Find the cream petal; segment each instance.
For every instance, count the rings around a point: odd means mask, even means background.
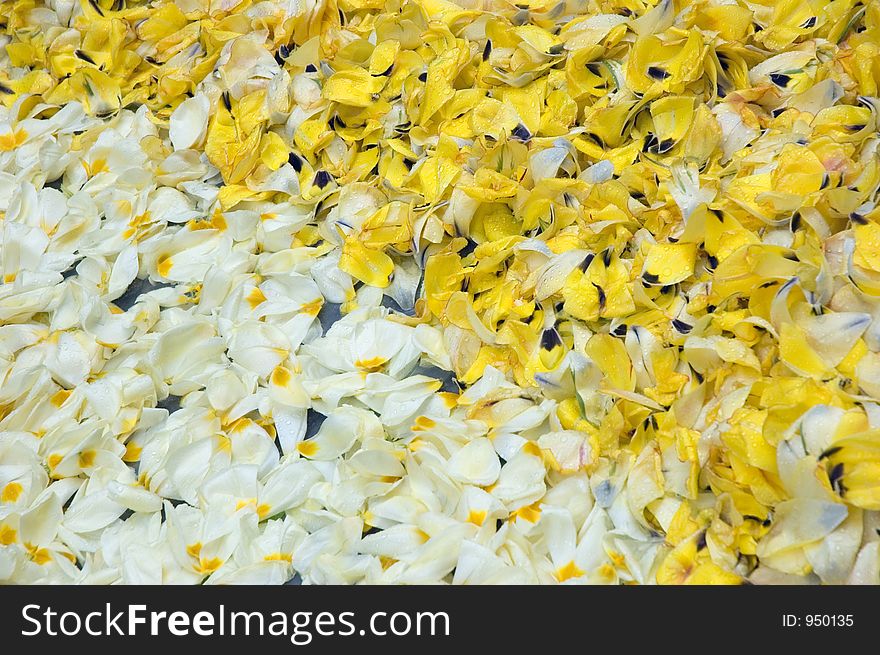
[[[175,110],[171,116],[169,128],[169,136],[175,150],[185,150],[200,144],[205,135],[210,111],[210,101],[206,95],[200,93],[183,101]]]
[[[451,477],[459,482],[481,486],[486,486],[496,482],[501,471],[501,463],[490,440],[485,438],[477,438],[469,442],[453,454],[448,463],[448,472]]]

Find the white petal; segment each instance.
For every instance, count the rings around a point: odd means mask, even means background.
[[[200,143],[206,132],[211,100],[205,95],[200,93],[183,101],[173,112],[170,120],[169,135],[175,150],[182,150],[190,148]]]
[[[477,438],[469,442],[462,448],[453,454],[448,463],[448,472],[451,477],[458,481],[479,486],[488,486],[496,481],[501,471],[501,463],[491,441],[486,438]]]

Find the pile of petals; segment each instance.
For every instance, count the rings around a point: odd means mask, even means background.
[[[880,583],[880,3],[854,0],[521,0],[152,0],[0,0],[0,583],[283,583],[297,577],[306,583]]]

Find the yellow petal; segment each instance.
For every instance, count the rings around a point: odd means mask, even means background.
[[[339,263],[339,268],[364,283],[374,287],[385,288],[390,284],[392,274],[394,270],[394,264],[390,257],[380,250],[368,248],[361,243],[357,237],[349,237],[344,242]]]
[[[664,285],[673,284],[684,280],[693,275],[696,255],[696,244],[683,243],[673,244],[654,244],[649,246],[643,270],[643,278],[652,283]]]

